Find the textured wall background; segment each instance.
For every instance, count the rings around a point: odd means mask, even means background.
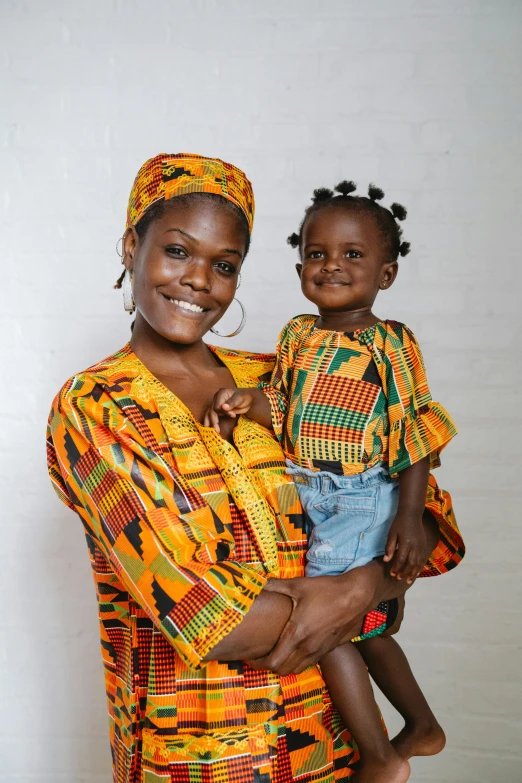
[[[129,320],[112,285],[120,270],[114,247],[123,230],[126,197],[142,160],[160,151],[194,151],[223,157],[246,169],[255,186],[258,208],[253,246],[244,271],[241,293],[250,318],[236,346],[271,350],[280,326],[292,315],[310,309],[300,293],[286,236],[296,228],[314,187],[335,185],[342,178],[355,178],[364,187],[371,179],[410,208],[404,231],[413,248],[392,291],[381,298],[376,312],[408,322],[421,339],[433,392],[453,412],[462,432],[447,452],[439,479],[451,490],[470,552],[462,566],[451,575],[415,586],[401,638],[417,673],[449,736],[449,749],[438,758],[414,760],[412,780],[436,783],[522,782],[520,583],[522,533],[520,523],[520,181],[522,114],[522,5],[519,0],[207,0],[1,1],[0,14],[1,306],[3,380],[1,384],[2,595],[0,657],[1,781],[12,783],[109,783],[110,767],[94,593],[80,524],[55,498],[44,470],[44,428],[51,399],[66,377],[119,348],[129,336]]]

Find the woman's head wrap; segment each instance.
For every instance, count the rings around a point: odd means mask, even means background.
[[[162,153],[146,161],[139,170],[133,185],[129,199],[127,214],[127,227],[136,224],[152,204],[162,199],[167,200],[176,197],[193,193],[211,193],[219,195],[231,202],[245,214],[251,233],[253,224],[254,210],[254,198],[251,184],[242,171],[230,164],[218,159],[208,158],[196,154],[180,153],[171,155]]]

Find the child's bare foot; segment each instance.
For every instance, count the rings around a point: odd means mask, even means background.
[[[407,724],[397,736],[393,739],[391,743],[399,755],[404,759],[408,759],[414,756],[427,756],[439,754],[444,749],[446,742],[446,738],[442,728],[435,719],[427,723],[418,722]]]
[[[397,754],[393,754],[393,757],[385,761],[381,759],[367,758],[362,761],[361,765],[358,769],[354,779],[354,783],[404,783],[409,780],[411,771],[409,763],[404,758],[400,758]]]

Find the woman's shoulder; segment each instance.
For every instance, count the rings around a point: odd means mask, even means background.
[[[102,360],[92,365],[86,369],[71,376],[62,386],[55,398],[55,404],[58,402],[64,404],[68,400],[79,397],[96,396],[96,388],[102,385],[117,386],[122,392],[139,373],[138,361],[128,343],[123,348]]]
[[[218,356],[225,364],[233,369],[233,375],[238,379],[244,378],[246,386],[248,380],[252,383],[256,383],[266,375],[271,374],[275,360],[274,354],[270,353],[259,353],[236,349],[231,349],[218,346],[209,345],[210,350]]]

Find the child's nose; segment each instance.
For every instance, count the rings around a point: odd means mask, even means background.
[[[339,270],[341,266],[340,258],[336,255],[330,255],[324,259],[323,266],[323,271],[330,272]]]

